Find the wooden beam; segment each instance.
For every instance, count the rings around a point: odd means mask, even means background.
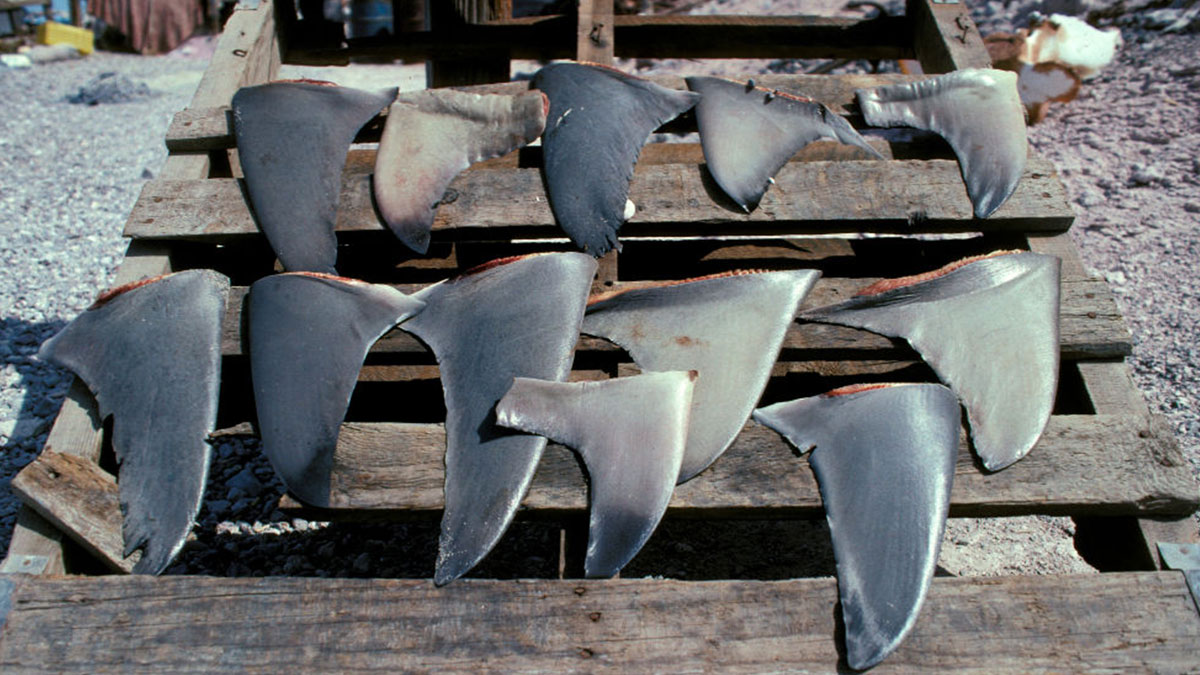
[[[637,167],[628,197],[637,205],[637,213],[622,229],[621,236],[688,236],[808,234],[862,232],[961,232],[1064,231],[1075,218],[1051,163],[1033,159],[1013,195],[992,217],[976,220],[955,160],[879,161],[793,162],[784,167],[756,210],[748,215],[730,204],[702,166],[673,164]],[[492,170],[481,168],[460,173],[448,187],[456,200],[439,206],[433,228],[435,240],[508,240],[515,238],[563,236],[550,210],[539,169]],[[193,239],[217,242],[222,238],[259,234],[243,191],[235,178],[199,181],[157,180],[146,183],[125,227],[125,236],[152,239]],[[346,173],[336,222],[338,231],[384,231],[373,204],[370,174]]]
[[[467,85],[494,82],[506,82],[510,80],[511,70],[509,51],[496,45],[490,49],[471,50],[468,54],[444,54],[437,58],[429,58],[426,62],[426,79],[428,87]],[[441,36],[447,42],[470,38],[464,36],[473,33],[480,23],[511,18],[511,3],[505,0],[425,0],[426,23],[430,31]],[[407,43],[413,33],[402,33],[395,38]],[[379,54],[379,58],[397,58]],[[436,56],[431,54],[421,58]]]
[[[1069,276],[1062,281],[1060,316],[1060,343],[1064,359],[1122,356],[1131,350],[1131,338],[1107,287],[1102,280]],[[814,324],[793,324],[785,337],[783,349],[834,354],[839,359],[869,358],[883,353],[894,358],[911,357],[911,352],[898,350],[893,340],[868,332],[841,326]],[[247,288],[243,286],[231,289],[223,331],[222,353],[227,356],[245,354],[243,315]],[[815,307],[843,300],[878,279],[871,277],[827,277],[819,280],[805,302],[805,307]],[[396,353],[427,354],[427,349],[420,341],[401,330],[392,330],[373,345],[371,353]],[[577,350],[617,353],[619,349],[607,341],[582,336]],[[637,283],[614,281],[605,290],[633,288]],[[421,285],[396,285],[401,292],[412,293],[420,289]],[[612,280],[606,277],[601,282]]]
[[[964,440],[955,477],[951,509],[951,516],[980,517],[1038,514],[1181,515],[1194,511],[1200,503],[1195,484],[1171,435],[1147,434],[1143,418],[1125,415],[1054,416],[1038,445],[1022,461],[1001,472],[986,475],[977,468]],[[437,517],[442,506],[445,438],[441,424],[345,423],[342,428],[331,480],[330,502],[337,508],[313,512],[312,517],[347,516],[338,509],[379,511],[378,517]],[[812,517],[821,513],[821,498],[806,459],[797,459],[789,445],[774,432],[751,421],[721,459],[699,477],[677,487],[667,515],[694,518],[779,518]],[[587,492],[578,464],[569,451],[553,443],[546,453],[521,508],[526,513],[557,517],[586,510]]]
[[[613,0],[577,0],[576,5],[578,13],[576,29],[576,38],[575,61],[588,62],[606,66],[612,66],[614,53],[614,23]]]
[[[754,16],[620,15],[613,17],[614,55],[623,58],[808,58],[891,59],[914,58],[907,17],[883,17],[869,20],[795,16]],[[389,59],[466,58],[500,50],[512,59],[539,59],[573,58],[577,55],[576,22],[573,16],[561,15],[518,19],[419,32],[411,32],[391,38],[349,40],[349,48],[329,49],[289,50],[284,58],[287,63],[317,65],[346,64],[353,58],[378,58]]]
[[[656,579],[507,581],[463,579],[441,589],[426,580],[275,578],[133,577],[112,578],[10,578],[11,604],[0,638],[0,665],[11,671],[126,671],[152,664],[155,670],[223,672],[260,671],[583,671],[654,672],[659,670],[718,672],[833,671],[845,667],[835,579],[709,582]],[[921,615],[905,641],[873,673],[962,670],[996,672],[1123,670],[1181,673],[1195,668],[1200,621],[1181,572],[1128,574],[934,579]]]
[[[991,60],[977,28],[972,20],[965,0],[908,0],[906,12],[912,19],[915,55],[925,73],[937,74],[965,68],[991,68]]]

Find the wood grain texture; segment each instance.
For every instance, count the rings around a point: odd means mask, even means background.
[[[621,15],[614,17],[615,56],[627,58],[831,58],[897,59],[914,57],[908,21],[903,17],[885,17],[871,20],[797,16],[751,16]],[[515,18],[447,30],[410,31],[398,36],[349,40],[347,48],[301,49],[289,50],[284,57],[287,63],[313,65],[345,65],[354,57],[418,60],[433,58],[481,58],[481,54],[501,52],[506,58],[547,60],[575,58],[575,16],[566,15]]]
[[[907,0],[906,16],[911,17],[916,57],[925,73],[944,73],[965,68],[991,68],[991,61],[978,30],[970,16],[967,3],[963,0],[946,3],[935,0]]]
[[[613,2],[609,0],[578,0],[576,4],[577,16],[575,60],[609,66],[613,64],[614,48],[614,23]]]
[[[425,580],[147,578],[13,578],[12,608],[0,637],[0,666],[8,670],[123,672],[151,667],[163,671],[245,672],[332,671],[543,672],[717,672],[836,671],[843,667],[835,580],[689,582],[661,579],[490,581],[463,578],[440,590]],[[935,579],[920,617],[904,644],[872,672],[942,672],[965,669],[993,672],[1187,671],[1195,668],[1195,645],[1200,643],[1200,619],[1179,571],[1098,575]]]
[[[1060,345],[1065,359],[1124,356],[1131,351],[1131,338],[1109,290],[1101,279],[1063,278],[1060,317]],[[784,349],[839,353],[839,358],[849,359],[859,355],[845,352],[897,352],[896,341],[865,331],[840,326],[794,323],[785,338]],[[223,332],[222,352],[227,355],[245,354],[243,312],[247,287],[233,287],[230,292]],[[843,300],[878,279],[829,277],[820,279],[806,300],[804,307],[815,307]],[[392,330],[372,346],[372,353],[427,353],[427,349],[420,341],[401,330]],[[603,340],[582,336],[578,348],[582,351],[618,351],[616,347]],[[614,282],[610,289],[636,287],[638,282]],[[419,289],[420,285],[397,285],[402,292],[411,293]]]
[[[122,514],[120,509],[118,488],[114,477],[100,469],[94,462],[74,455],[58,453],[48,449],[13,478],[11,485],[14,494],[37,513],[80,544],[90,553],[114,571],[129,573],[142,555],[136,551],[128,558],[123,558]]]
[[[856,108],[854,93],[855,89],[910,82],[927,78],[921,75],[880,74],[870,75],[756,75],[755,80],[759,85],[810,97],[825,104],[840,114],[846,115]],[[228,104],[201,104],[193,100],[192,105],[176,114],[167,132],[166,143],[170,151],[193,151],[231,148],[235,145]],[[482,85],[455,87],[470,92],[511,95],[528,91],[529,81],[519,81]],[[374,123],[366,124],[356,142],[377,142],[387,113],[386,109]],[[687,89],[683,77],[674,75],[659,75],[646,78],[665,87],[682,90]],[[676,126],[681,130],[695,131],[694,118],[688,117],[686,127]]]
[[[1042,438],[1027,457],[1004,471],[986,475],[976,466],[963,438],[952,497],[951,515],[968,517],[1044,514],[1088,513],[1097,515],[1186,514],[1200,506],[1195,483],[1172,436],[1139,416],[1119,415],[1054,416]],[[334,460],[330,502],[336,506],[321,516],[335,516],[337,509],[380,509],[395,517],[435,516],[441,511],[444,474],[444,432],[441,424],[345,423]],[[668,516],[705,518],[746,517],[754,518],[809,517],[821,512],[821,499],[807,460],[795,457],[792,448],[776,433],[751,421],[724,456],[697,478],[676,488]],[[585,510],[587,495],[583,476],[573,455],[561,446],[550,444],[522,506],[525,513],[554,517]]]
[[[638,213],[622,227],[622,236],[696,236],[843,233],[867,231],[900,233],[949,232],[1063,231],[1074,221],[1063,187],[1050,164],[1043,160],[1031,161],[1015,193],[991,218],[975,219],[956,162],[948,160],[793,162],[785,166],[755,212],[747,214],[726,207],[724,196],[701,165],[669,164],[638,166],[629,193]],[[550,211],[539,169],[470,169],[453,179],[436,213],[434,239],[480,241],[563,236]],[[260,234],[241,186],[236,179],[157,180],[146,183],[125,226],[124,236],[146,239],[220,240]],[[344,174],[336,227],[340,232],[385,230],[373,206],[370,174]]]

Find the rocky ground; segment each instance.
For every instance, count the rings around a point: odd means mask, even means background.
[[[125,244],[119,234],[142,184],[158,171],[166,155],[161,141],[172,114],[186,105],[205,65],[205,43],[198,43],[186,54],[146,57],[98,53],[86,59],[46,64],[30,70],[0,70],[0,412],[0,549],[7,546],[18,505],[3,485],[39,451],[70,380],[65,372],[34,360],[38,345],[89,304],[111,281]],[[1029,130],[1032,146],[1057,163],[1079,216],[1072,231],[1088,266],[1110,282],[1137,342],[1130,361],[1138,384],[1155,410],[1164,414],[1199,477],[1200,457],[1196,363],[1198,306],[1195,269],[1200,257],[1200,36],[1189,32],[1192,8],[1182,5],[1165,15],[1134,11],[1118,17],[1127,44],[1116,63],[1086,85],[1078,101],[1052,108],[1046,122]],[[276,508],[282,487],[253,442],[222,441],[194,537],[170,572],[226,575],[279,574],[373,576],[430,576],[436,545],[436,524],[334,525],[288,518]],[[695,577],[739,575],[765,577],[833,573],[823,523],[739,524],[733,529],[694,523],[668,523],[625,573]],[[1071,546],[1072,523],[1066,519],[952,520],[939,565],[949,574],[1049,573],[1090,570]],[[558,530],[540,523],[521,523],[478,572],[487,575],[553,575],[558,551]],[[109,71],[146,85],[150,94],[122,103],[89,106],[67,102],[85,85]],[[694,6],[694,12],[808,12],[839,9],[841,2],[729,0]],[[983,30],[1011,30],[1037,3],[991,1],[975,8]],[[750,543],[744,555],[715,559],[704,551],[704,540],[741,535]],[[777,60],[712,67],[802,73],[810,64]],[[341,71],[341,80],[393,77],[386,68]],[[673,65],[626,63],[628,69],[652,70]],[[413,80],[412,67],[393,76]]]

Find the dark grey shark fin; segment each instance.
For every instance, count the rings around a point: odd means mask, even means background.
[[[705,161],[712,176],[725,192],[746,211],[754,210],[768,188],[770,180],[796,152],[814,141],[826,139],[858,147],[874,158],[883,158],[847,121],[819,102],[785,93],[746,85],[721,78],[696,76],[686,78],[688,88],[702,95],[695,110]]]
[[[1025,114],[1017,90],[1017,75],[1011,72],[991,69],[964,69],[925,80],[856,91],[857,100],[867,124],[880,127],[907,126],[937,133],[948,141],[957,156],[976,217],[986,218],[1001,206],[1015,190],[1023,172],[1027,157]]]
[[[686,481],[705,469],[723,453],[741,431],[763,391],[797,309],[821,273],[811,270],[768,272],[738,272],[598,295],[590,299],[582,332],[610,340],[625,349],[642,369],[656,371],[697,370],[688,440],[678,482]]]
[[[280,81],[239,89],[232,99],[234,130],[246,186],[258,224],[286,270],[335,274],[337,243],[334,228],[347,152],[357,132],[395,98],[396,88],[370,92],[313,81]]]
[[[588,292],[598,264],[591,257],[580,253],[550,253],[493,261],[455,278],[426,288],[414,295],[428,306],[401,327],[429,344],[438,360],[447,409],[445,503],[434,583],[443,585],[467,572],[493,548],[509,525],[529,485],[545,445],[545,438],[508,432],[495,426],[494,406],[508,390],[516,376],[563,382],[569,373]]]
[[[1033,447],[1048,421],[1054,405],[1059,369],[1059,295],[1060,261],[1057,257],[1028,252],[1011,252],[960,261],[935,272],[878,283],[844,302],[799,313],[800,320],[851,326],[906,339],[962,401],[967,411],[974,448],[987,469],[1000,470],[1021,458]]]
[[[848,665],[861,671],[877,664],[897,647],[915,623],[934,574],[945,527],[961,431],[961,412],[953,392],[938,384],[860,385],[814,397],[776,404],[754,411],[755,419],[785,436],[797,449],[813,451],[809,460],[818,480],[832,540],[844,623]]]
[[[206,438],[215,426],[220,380],[222,325],[229,288],[228,278],[210,270],[191,270],[128,285],[109,292],[42,346],[38,357],[74,371],[94,393],[102,417],[113,416],[112,443],[119,465],[118,479],[126,557],[139,548],[143,554],[132,570],[136,573],[158,574],[165,569],[182,548],[200,506],[211,458],[211,448]]]
[[[475,162],[505,154],[537,139],[544,131],[548,102],[541,92],[533,91],[517,95],[482,95],[446,89],[401,93],[391,106],[377,153],[373,186],[377,205],[387,225],[406,246],[422,254],[428,250],[434,210],[452,179]]]
[[[678,475],[686,438],[694,372],[665,372],[598,381],[563,383],[518,378],[496,408],[497,424],[540,435],[573,448],[580,454],[587,468],[591,495],[589,539],[585,562],[585,575],[592,578],[611,578],[642,549],[666,511]]]
[[[425,304],[387,286],[313,273],[291,273],[266,277],[252,284],[248,297],[250,361],[259,427],[265,454],[288,488],[299,499],[314,506],[329,507],[331,469],[339,431],[362,365],[371,345],[387,331],[421,310]]]
[[[627,198],[634,168],[642,147],[655,129],[694,106],[700,95],[666,88],[608,67],[571,63],[555,63],[542,68],[533,78],[532,86],[548,95],[550,105],[543,141],[544,173],[550,205],[558,223],[582,250],[599,257],[618,245],[617,233],[627,218]]]

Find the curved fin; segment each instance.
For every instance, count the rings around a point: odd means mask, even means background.
[[[642,549],[666,511],[679,472],[686,438],[694,372],[651,373],[609,380],[563,383],[517,378],[496,409],[498,425],[544,436],[577,450],[587,467],[591,495],[589,537],[584,573],[591,578],[611,578]]]
[[[1017,91],[1017,75],[1011,72],[989,69],[965,69],[925,80],[856,91],[857,100],[867,123],[877,127],[908,126],[937,133],[948,141],[957,156],[976,217],[986,218],[1002,205],[1015,190],[1023,172],[1027,156],[1027,144],[1024,112]]]
[[[247,189],[259,225],[286,270],[335,274],[337,240],[334,230],[347,151],[359,129],[388,105],[397,93],[395,88],[372,92],[307,81],[274,82],[240,89],[232,99],[234,130]]]
[[[513,96],[475,94],[446,89],[401,94],[390,108],[375,162],[374,195],[383,219],[400,240],[419,253],[427,252],[435,208],[452,179],[475,162],[502,155],[530,143],[542,134],[545,125],[547,104],[544,95],[536,91]]]
[[[821,274],[812,270],[734,273],[607,294],[591,299],[582,332],[610,340],[625,349],[642,369],[656,371],[697,370],[687,446],[678,482],[684,482],[704,470],[724,452],[744,426],[765,387],[787,331],[800,304]]]
[[[820,396],[781,403],[754,411],[754,418],[785,436],[798,450],[812,450],[810,462],[819,483],[834,550],[849,666],[861,670],[876,665],[899,645],[916,621],[935,570],[946,522],[958,448],[961,415],[957,400],[947,388],[934,384],[907,384],[848,388]]]
[[[387,331],[421,310],[424,304],[388,286],[311,273],[290,273],[263,278],[252,285],[248,296],[250,360],[259,427],[265,454],[290,491],[302,501],[320,507],[330,507],[330,473],[339,431],[362,365],[371,345]]]
[[[162,573],[182,548],[201,503],[211,458],[207,436],[215,427],[220,379],[222,325],[229,288],[228,278],[210,270],[190,270],[114,290],[71,322],[61,332],[41,346],[38,357],[74,371],[94,393],[102,417],[113,416],[112,443],[119,463],[118,484],[123,517],[124,556],[142,548],[143,555],[133,568],[134,573]]]
[[[717,77],[686,77],[688,88],[702,95],[695,110],[706,164],[714,179],[731,198],[748,212],[755,208],[768,188],[770,179],[801,149],[814,141],[827,139],[858,147],[874,158],[884,159],[847,121],[819,102],[719,78]]]
[[[559,224],[582,250],[598,257],[618,245],[617,233],[626,219],[626,202],[633,170],[641,149],[655,129],[694,106],[699,94],[668,89],[610,68],[572,63],[555,63],[542,68],[533,78],[532,86],[546,93],[551,103],[543,141],[544,173],[550,205]]]
[[[447,409],[445,503],[434,583],[443,585],[467,572],[493,548],[509,525],[529,485],[545,445],[545,438],[507,433],[494,425],[494,405],[508,390],[515,376],[562,382],[569,372],[588,291],[597,266],[591,257],[577,253],[545,253],[489,263],[456,278],[426,288],[414,295],[428,306],[402,327],[429,344],[438,360]]]
[[[1021,458],[1033,447],[1048,421],[1055,399],[1059,369],[1059,291],[1060,261],[1057,257],[1027,252],[1016,252],[963,261],[921,277],[890,281],[842,303],[800,312],[798,319],[863,328],[882,335],[905,338],[965,404],[975,451],[989,470],[1000,470]]]

